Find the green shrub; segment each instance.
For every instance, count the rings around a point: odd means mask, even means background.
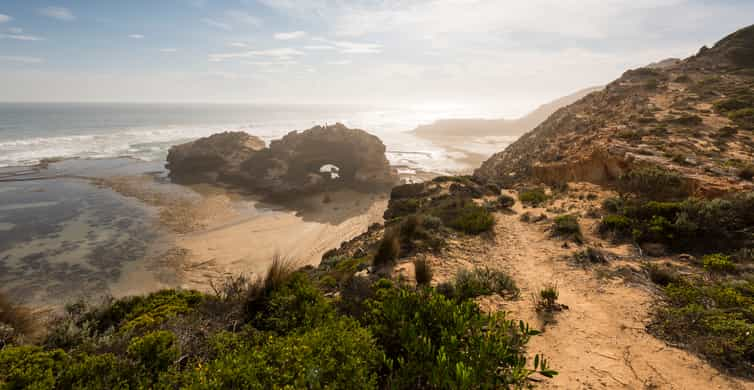
[[[577,240],[581,240],[582,236],[581,230],[578,221],[578,217],[574,215],[560,215],[555,218],[552,228],[553,235],[571,238]]]
[[[459,210],[457,216],[447,225],[452,228],[468,234],[476,235],[491,230],[495,222],[494,216],[487,210],[485,208],[472,203],[469,203]]]
[[[435,216],[429,215],[425,215],[422,219],[422,225],[425,229],[432,230],[436,230],[441,228],[443,224],[442,220],[439,218]]]
[[[652,199],[670,199],[684,196],[689,192],[681,176],[676,172],[656,167],[641,167],[633,169],[620,177],[618,181],[618,186],[620,190],[644,196],[651,196]]]
[[[509,209],[515,205],[515,199],[509,195],[503,194],[497,198],[497,202],[498,206],[505,209]]]
[[[401,247],[400,242],[399,235],[394,229],[386,229],[377,251],[373,259],[373,264],[377,267],[392,266],[400,255],[400,251]]]
[[[519,292],[514,280],[505,272],[484,267],[476,267],[470,270],[462,269],[457,273],[453,282],[453,296],[460,300],[464,300],[486,295],[495,294],[517,296]]]
[[[749,107],[751,108],[746,108],[732,111],[727,114],[730,119],[743,128],[751,130],[754,129],[754,107]]]
[[[538,298],[536,305],[539,309],[549,310],[554,309],[557,305],[557,300],[559,297],[559,292],[557,286],[553,284],[548,284],[543,288],[539,291]]]
[[[751,308],[754,303],[754,286],[750,281],[736,284],[724,281],[686,280],[682,279],[671,283],[664,289],[667,296],[667,305],[656,309],[655,318],[649,329],[663,339],[684,345],[691,350],[699,353],[716,365],[744,375],[749,374],[754,360],[754,317],[751,312]]]
[[[544,203],[549,199],[545,192],[544,188],[538,187],[520,191],[518,197],[521,202],[527,204],[534,206],[538,206]]]
[[[615,234],[619,236],[626,236],[630,235],[632,231],[632,227],[633,223],[630,219],[623,215],[610,214],[610,215],[604,216],[600,222],[598,229],[600,233],[604,234],[607,233],[611,233]]]
[[[715,273],[729,273],[735,271],[735,264],[731,261],[730,256],[725,255],[718,253],[714,254],[706,255],[702,258],[702,263],[705,270]]]
[[[425,258],[415,259],[413,263],[415,274],[415,278],[417,285],[428,285],[432,282],[433,272],[430,262]]]
[[[7,389],[51,389],[55,387],[57,375],[67,366],[69,358],[62,350],[45,351],[35,346],[24,346],[22,347],[7,347],[0,350],[0,388]]]
[[[150,373],[155,379],[159,373],[167,370],[180,356],[180,351],[177,344],[177,340],[174,334],[168,331],[155,331],[140,337],[134,338],[130,343],[127,350],[128,355],[147,373]]]
[[[507,320],[502,313],[488,315],[481,312],[476,304],[470,301],[457,302],[431,290],[413,291],[404,289],[388,288],[378,290],[376,298],[369,302],[370,309],[362,321],[370,329],[385,352],[386,382],[388,388],[499,388],[522,387],[527,384],[527,377],[533,372],[526,368],[525,346],[530,336],[536,333],[523,324]],[[546,377],[557,374],[551,370],[537,357],[539,369]]]
[[[288,283],[295,271],[294,264],[290,261],[280,258],[282,257],[275,256],[263,278],[256,278],[248,287],[243,308],[244,317],[248,320],[254,319],[260,311],[263,311],[272,293]]]
[[[288,334],[299,329],[311,329],[329,320],[335,315],[331,306],[327,304],[323,295],[311,282],[307,275],[301,272],[295,272],[284,283],[273,290],[264,304],[254,315],[251,322],[256,329],[273,331],[282,334]]]
[[[109,353],[98,355],[83,354],[74,356],[57,379],[57,388],[66,389],[88,389],[92,390],[107,389],[126,389],[135,387],[134,383],[139,381],[143,383],[148,380],[141,376],[141,372],[137,370],[127,362]]]
[[[225,336],[225,341],[220,344],[216,359],[189,372],[187,381],[192,388],[205,389],[223,389],[314,388],[354,388],[377,389],[377,369],[381,360],[381,354],[369,332],[353,320],[345,317],[312,329],[282,337],[260,337],[261,344],[253,343],[234,335]]]

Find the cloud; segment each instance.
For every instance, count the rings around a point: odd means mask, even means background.
[[[0,14],[0,23],[5,23],[11,20],[13,19],[9,16],[4,14]]]
[[[52,6],[39,9],[38,12],[42,15],[55,19],[65,21],[71,21],[76,19],[75,15],[68,9],[63,7],[57,7]]]
[[[313,40],[329,44],[344,54],[376,54],[382,52],[383,45],[371,43],[360,43],[348,41],[334,41],[319,37],[315,37]]]
[[[239,23],[250,25],[256,27],[260,27],[262,24],[262,20],[259,18],[245,11],[235,10],[226,11],[226,16],[231,19]]]
[[[14,27],[12,28],[8,28],[8,30],[7,31],[13,34],[21,34],[23,33],[23,29],[21,28]]]
[[[337,49],[333,46],[329,45],[308,45],[303,47],[306,50],[333,50]]]
[[[229,25],[229,24],[212,19],[208,18],[204,18],[200,20],[205,24],[211,27],[222,30],[228,31],[232,30],[232,26]]]
[[[174,53],[178,51],[178,49],[174,48],[163,48],[159,50],[159,51],[163,53]]]
[[[0,56],[0,61],[7,62],[12,62],[28,64],[36,64],[44,62],[44,60],[40,58],[35,57],[19,56]]]
[[[330,61],[326,63],[329,65],[348,65],[352,63],[352,61],[350,60],[340,60],[336,61]]]
[[[274,49],[259,50],[229,53],[210,54],[208,57],[210,62],[221,62],[226,60],[259,57],[272,57],[282,61],[289,61],[295,57],[304,55],[305,53],[299,50],[290,48],[276,48]]]
[[[278,40],[288,40],[299,39],[304,37],[308,34],[304,31],[294,31],[292,32],[286,32],[276,33],[274,34],[274,38]]]
[[[145,36],[141,34],[132,34],[128,35],[128,37],[134,39],[141,39],[145,38]]]
[[[0,39],[8,39],[24,41],[40,41],[45,39],[37,36],[30,35],[14,34],[0,34]]]
[[[241,48],[245,48],[249,46],[245,43],[241,42],[232,42],[228,44],[228,46],[232,47]]]
[[[242,62],[242,64],[266,67],[271,66],[284,66],[295,65],[299,63],[296,61],[290,60],[288,61],[254,61]]]

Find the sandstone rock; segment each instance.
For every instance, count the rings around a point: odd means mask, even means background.
[[[180,181],[197,182],[213,182],[217,180],[220,173],[238,168],[242,162],[246,160],[255,153],[265,148],[265,143],[261,139],[243,132],[223,132],[190,142],[171,147],[168,154],[166,168],[170,170],[170,176]]]
[[[302,132],[291,132],[279,140],[272,141],[267,149],[261,140],[245,133],[222,133],[171,148],[167,166],[172,178],[186,181],[219,182],[236,185],[253,191],[277,195],[294,195],[305,192],[313,192],[343,188],[370,190],[392,187],[397,181],[397,177],[392,170],[385,155],[385,145],[376,137],[362,130],[346,128],[342,123],[326,127],[318,126]]]

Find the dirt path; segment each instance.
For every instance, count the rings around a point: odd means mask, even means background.
[[[543,226],[521,222],[518,215],[497,214],[496,241],[484,263],[509,270],[521,289],[521,298],[513,302],[495,301],[515,317],[524,319],[544,330],[543,334],[532,339],[530,346],[530,354],[544,353],[560,373],[555,379],[542,383],[540,389],[595,389],[612,388],[639,389],[754,389],[754,383],[727,378],[695,356],[682,350],[668,346],[644,331],[649,319],[648,313],[654,303],[651,293],[637,286],[628,286],[620,279],[597,279],[592,272],[571,265],[560,257],[574,250],[562,248],[562,242],[547,237]],[[544,324],[535,311],[532,297],[541,287],[550,282],[557,284],[560,294],[559,302],[569,306],[569,310],[555,314],[553,323]]]

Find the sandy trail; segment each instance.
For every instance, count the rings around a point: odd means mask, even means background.
[[[650,319],[649,312],[655,301],[651,293],[637,286],[630,286],[618,279],[598,279],[589,271],[568,264],[560,257],[573,251],[562,247],[562,242],[548,238],[542,226],[521,222],[518,215],[497,214],[496,243],[490,250],[486,264],[509,270],[521,289],[521,299],[512,302],[496,301],[515,318],[520,318],[545,330],[543,334],[532,339],[529,349],[530,354],[544,353],[550,359],[555,369],[561,372],[558,376],[541,384],[542,389],[590,389],[613,388],[638,389],[754,389],[754,384],[726,377],[697,357],[685,351],[667,345],[646,332],[645,327]],[[554,314],[554,323],[544,324],[535,311],[532,295],[551,281],[558,286],[560,294],[559,302],[568,305],[570,309]]]

